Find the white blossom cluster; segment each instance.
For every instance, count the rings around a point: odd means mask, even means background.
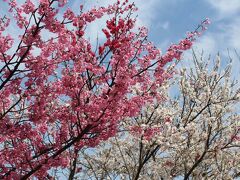
[[[218,55],[212,65],[210,60],[205,61],[194,56],[195,67],[189,70],[183,69],[174,81],[178,86],[179,90],[179,98],[173,98],[168,96],[168,92],[172,85],[166,83],[159,87],[159,93],[164,97],[162,101],[146,105],[142,110],[138,117],[124,120],[120,127],[121,131],[114,137],[105,142],[92,151],[81,151],[77,164],[83,169],[77,176],[81,179],[140,179],[144,180],[173,179],[235,179],[240,178],[240,116],[238,107],[240,100],[240,94],[239,85],[235,82],[231,80],[231,62],[223,69],[220,63],[221,61]],[[141,93],[137,87],[133,87],[133,91],[137,93]]]

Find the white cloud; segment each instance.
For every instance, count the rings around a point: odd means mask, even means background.
[[[240,60],[237,56],[235,52],[235,49],[240,55],[240,28],[239,30],[240,24],[240,20],[236,20],[238,21],[233,21],[228,24],[229,25],[223,24],[219,25],[219,28],[224,30],[222,31],[206,32],[203,36],[198,39],[197,40],[193,47],[193,48],[198,56],[200,55],[202,51],[204,52],[204,56],[206,59],[210,54],[213,59],[219,51],[225,65],[228,61],[229,63],[229,58],[232,58],[232,65],[233,77],[238,79],[240,74]],[[188,61],[192,59],[192,53],[193,52],[189,51],[185,53],[184,54],[184,58],[185,60],[181,62],[182,67],[183,66],[188,67],[192,66],[192,61]]]
[[[205,1],[211,5],[211,6],[217,10],[220,16],[225,17],[229,15],[232,15],[236,13],[240,12],[240,1],[238,0],[207,0]]]
[[[194,45],[194,49],[195,49],[200,52],[203,50],[206,53],[204,54],[208,54],[212,52],[216,52],[218,47],[217,48],[216,36],[214,34],[210,33],[206,34],[203,35],[203,36],[198,39],[197,40],[195,44]]]
[[[234,21],[229,25],[225,27],[227,31],[226,33],[229,38],[229,42],[228,42],[231,47],[240,49],[240,27],[239,29],[240,25],[240,20],[236,20],[238,21]]]
[[[169,28],[169,22],[167,21],[162,24],[162,28],[166,30]]]
[[[227,49],[229,49],[234,62],[232,63],[236,63],[238,68],[239,67],[240,67],[239,61],[234,54],[234,48],[239,54],[240,50],[240,28],[239,30],[240,24],[240,0],[205,0],[210,6],[216,10],[216,19],[219,20],[212,23],[218,23],[217,25],[218,29],[211,33],[211,37],[205,37],[215,41],[215,47],[213,52],[219,51],[226,57],[228,57],[228,53],[229,53]],[[206,47],[211,46],[211,43],[204,43],[206,44],[201,44]],[[240,72],[240,70],[237,71]]]
[[[148,0],[147,2],[144,0],[137,0],[139,1],[130,0],[130,2],[134,2],[138,8],[139,9],[137,13],[138,15],[139,24],[141,25],[148,26],[148,27],[153,23],[153,19],[155,18],[158,13],[158,7],[162,4],[162,0]],[[87,1],[85,0],[84,2],[84,6],[88,9],[95,6],[106,6],[110,4],[112,4],[116,2],[115,0],[103,0],[91,1]],[[73,5],[74,8],[79,8],[80,1],[76,0],[74,4]]]
[[[193,45],[193,50],[199,58],[203,51],[203,56],[206,57],[208,57],[211,53],[211,55],[215,55],[218,51],[219,49],[217,41],[217,37],[216,34],[209,33],[205,33],[195,41]],[[180,62],[181,66],[189,67],[193,67],[193,63],[192,59],[193,55],[192,54],[192,50],[189,50],[183,53],[183,59],[185,60]]]
[[[145,0],[133,1],[135,0],[130,0],[130,2],[134,2],[138,8],[139,9],[135,15],[138,15],[137,20],[136,26],[138,27],[141,26],[145,26],[149,27],[153,24],[153,19],[156,18],[157,12],[158,14],[157,8],[161,2],[161,0],[148,0],[147,4]],[[99,41],[100,41],[104,39],[104,35],[101,31],[104,26],[105,28],[106,20],[110,17],[108,16],[104,16],[104,17],[89,24],[87,28],[86,35],[95,46],[96,42],[96,40],[97,36]],[[95,6],[99,7],[100,6],[107,6],[116,2],[115,0],[108,0],[88,1],[86,0],[82,2],[75,0],[76,1],[72,4],[72,8],[76,11],[74,12],[78,12],[80,4],[84,4],[84,9],[87,10]],[[162,26],[162,28],[168,28],[168,23],[164,22]]]
[[[139,22],[141,22],[141,24],[145,26],[150,27],[153,23],[154,17],[155,19],[158,14],[158,10],[160,9],[159,7],[163,4],[162,0],[148,0],[147,2],[144,0],[140,0],[135,2],[139,10],[137,13],[139,18]]]

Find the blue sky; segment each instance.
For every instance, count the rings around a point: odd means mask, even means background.
[[[224,67],[229,61],[229,53],[233,61],[233,78],[238,79],[240,75],[240,58],[237,58],[235,50],[240,54],[240,0],[129,0],[135,3],[139,8],[138,15],[138,24],[139,26],[143,25],[149,28],[149,38],[164,52],[171,43],[177,43],[180,39],[185,37],[187,31],[193,31],[201,21],[207,17],[211,19],[211,24],[208,29],[195,43],[193,48],[199,55],[203,50],[206,57],[210,55],[214,58],[219,51],[223,60],[222,63]],[[85,0],[85,7],[88,8],[92,6],[99,5],[103,6],[116,1],[114,0]],[[100,29],[96,28],[104,25],[104,21],[100,22],[97,22],[90,27],[88,31],[89,37],[95,37],[97,35],[101,37]],[[192,54],[190,50],[184,54],[183,59],[180,64],[180,68],[182,66],[189,67],[193,65],[193,61],[191,60]],[[72,0],[69,5],[74,8],[79,7],[79,0]],[[94,42],[95,38],[90,39]]]
[[[226,61],[227,63],[228,51],[229,48],[230,55],[233,59],[233,73],[235,77],[239,79],[240,71],[240,59],[236,57],[235,50],[240,54],[240,0],[163,0],[148,0],[147,2],[142,0],[135,0],[139,7],[139,17],[143,23],[149,28],[149,33],[150,37],[163,51],[167,48],[169,44],[174,43],[185,36],[186,31],[193,31],[201,21],[207,17],[211,19],[212,24],[208,28],[208,30],[195,42],[194,49],[198,54],[203,50],[207,57],[210,53],[213,58],[219,51],[222,56],[224,65]],[[184,60],[181,64],[187,66],[191,65],[191,51],[184,54]]]
[[[164,52],[170,44],[178,42],[180,39],[185,37],[187,31],[191,31],[195,29],[200,22],[208,16],[210,18],[212,23],[207,31],[195,42],[194,49],[198,52],[204,51],[206,55],[210,54],[214,57],[219,50],[224,58],[228,56],[227,48],[230,50],[230,54],[234,62],[234,70],[237,76],[240,75],[240,59],[236,57],[234,50],[235,48],[240,55],[240,0],[129,0],[136,4],[139,8],[138,15],[138,24],[139,26],[143,25],[149,28],[149,38]],[[68,6],[78,12],[80,3],[84,3],[86,9],[95,6],[105,6],[116,1],[117,0],[69,0]],[[103,33],[101,33],[101,28],[98,27],[104,26],[104,18],[102,21],[98,21],[88,28],[87,35],[91,37],[91,41],[96,41],[96,37],[103,38]],[[6,14],[6,7],[4,2],[0,2],[0,15]],[[13,35],[17,34],[16,28],[13,27],[8,30]],[[189,59],[191,53],[185,53],[185,59]],[[183,64],[190,63],[192,62],[188,61],[183,61]],[[19,2],[24,2],[24,0],[16,0]],[[39,0],[33,0],[36,2]]]
[[[146,25],[149,29],[150,38],[157,44],[164,49],[172,42],[175,42],[185,36],[186,31],[192,31],[204,18],[208,17],[211,19],[212,23],[208,30],[197,42],[198,48],[202,48],[212,53],[223,50],[227,48],[233,48],[240,49],[240,37],[238,38],[240,31],[240,0],[165,0],[133,0],[139,8],[138,15],[139,15],[140,25]],[[110,2],[114,2],[114,0],[85,0],[86,6],[103,5],[109,4]],[[80,0],[72,0],[71,3],[72,7],[79,7]]]
[[[235,50],[240,54],[240,0],[132,0],[139,7],[138,16],[138,25],[143,25],[149,28],[149,38],[164,52],[170,44],[178,42],[180,39],[185,37],[187,31],[191,31],[195,29],[199,23],[207,17],[211,19],[211,24],[208,29],[196,42],[194,46],[194,50],[199,53],[203,50],[207,57],[210,53],[213,58],[219,51],[224,60],[223,63],[227,62],[228,50],[229,48],[230,55],[233,59],[233,70],[236,78],[240,75],[240,59],[236,57]],[[106,5],[116,0],[86,0],[84,1],[80,1],[85,3],[86,8],[97,5]],[[105,22],[99,22],[90,27],[88,33],[89,37],[101,36],[97,27],[101,26]],[[187,66],[192,64],[190,59],[191,55],[191,51],[184,54],[184,60],[181,64]],[[74,8],[79,7],[80,0],[72,0],[69,5]]]
[[[199,49],[203,49],[209,53],[215,53],[218,51],[226,50],[228,48],[232,49],[236,48],[239,52],[240,48],[240,0],[129,0],[135,2],[139,8],[138,14],[139,18],[138,24],[147,26],[149,29],[149,36],[158,46],[164,50],[171,43],[177,42],[177,41],[185,36],[186,31],[191,31],[198,25],[200,21],[207,17],[211,19],[212,23],[207,32],[197,41],[196,46]],[[77,11],[80,3],[84,3],[87,9],[92,6],[106,5],[116,1],[114,0],[68,0],[69,2],[68,6],[76,10]],[[5,3],[0,2],[0,15],[4,15],[6,8]],[[90,33],[95,35],[99,30],[94,26],[90,28]],[[19,2],[23,2],[25,0],[16,0]],[[39,0],[33,0],[36,2]]]

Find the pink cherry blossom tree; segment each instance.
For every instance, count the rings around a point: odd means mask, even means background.
[[[180,59],[182,52],[190,48],[194,40],[209,22],[205,20],[197,29],[177,44],[171,45],[166,53],[162,54],[147,37],[147,29],[143,27],[136,28],[133,14],[137,9],[134,3],[130,3],[126,0],[118,1],[106,7],[95,7],[87,11],[80,4],[79,13],[75,13],[70,9],[63,10],[67,4],[67,0],[39,0],[37,4],[34,0],[28,0],[18,4],[16,0],[4,0],[9,8],[8,13],[0,19],[0,149],[0,179],[20,179],[49,177],[54,169],[70,167],[72,160],[78,156],[79,150],[93,147],[115,135],[119,128],[119,124],[123,119],[136,117],[144,105],[152,102],[156,99],[161,99],[156,90],[167,79],[171,77],[172,73],[167,72],[164,68],[167,63]],[[85,35],[86,29],[92,22],[107,16],[106,26],[102,27],[102,32],[105,36],[104,41],[98,44],[97,48],[93,46]],[[20,34],[17,38],[8,33],[8,27],[16,28]],[[132,93],[132,87],[136,86],[142,92],[138,94]],[[76,167],[74,167],[69,178],[73,178]]]
[[[80,158],[77,162],[77,166],[82,167],[82,172],[77,175],[81,179],[138,179],[147,180],[170,179],[238,179],[240,176],[240,118],[239,110],[240,98],[240,88],[236,81],[231,81],[231,62],[224,68],[220,66],[220,56],[218,55],[214,63],[200,56],[194,55],[195,66],[188,69],[183,68],[180,73],[173,82],[167,81],[158,89],[158,93],[165,99],[161,101],[147,104],[139,116],[131,119],[126,119],[122,121],[120,131],[113,137],[101,143],[90,153],[82,148]],[[180,94],[178,98],[169,97],[168,90],[173,84],[176,90],[176,83]],[[135,93],[139,93],[139,89],[135,89]]]

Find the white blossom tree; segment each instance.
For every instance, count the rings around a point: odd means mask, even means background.
[[[201,56],[199,57],[193,52],[194,67],[189,69],[183,68],[174,79],[172,84],[168,82],[159,87],[157,97],[155,103],[146,105],[137,118],[127,119],[121,124],[120,131],[116,136],[101,144],[98,147],[91,150],[82,150],[78,159],[76,158],[73,164],[76,169],[81,167],[81,172],[74,176],[83,179],[143,179],[145,180],[172,179],[237,179],[240,175],[240,116],[238,106],[240,99],[240,93],[239,84],[231,79],[231,60],[225,68],[222,68],[220,64],[221,60],[218,54],[214,60],[206,59]],[[168,94],[170,88],[177,88],[179,95],[177,98],[170,97]],[[142,93],[135,85],[132,92],[140,94]]]

